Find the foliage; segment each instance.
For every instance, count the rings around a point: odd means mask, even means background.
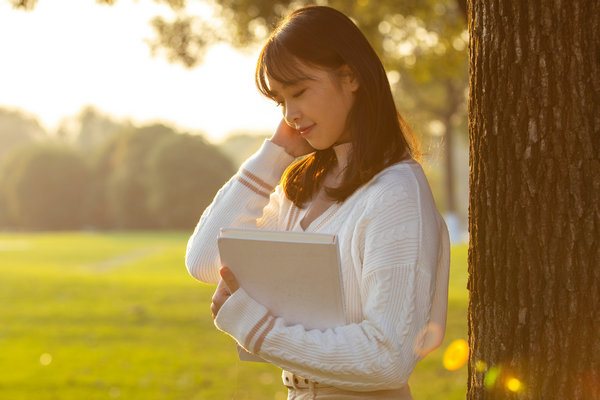
[[[77,117],[64,121],[61,129],[64,134],[53,138],[46,136],[43,141],[35,140],[38,136],[28,136],[27,123],[9,125],[15,127],[16,138],[22,132],[24,139],[21,147],[15,145],[0,164],[0,228],[37,230],[90,228],[111,229],[154,229],[191,228],[224,182],[235,172],[230,160],[215,146],[208,143],[200,136],[182,134],[165,125],[152,125],[139,128],[114,122],[91,108],[83,110]],[[3,115],[0,109],[0,122]]]
[[[32,143],[37,140],[44,139],[47,135],[36,119],[28,116],[18,111],[13,111],[6,109],[0,108],[0,160],[2,160],[8,152],[16,147]]]
[[[36,144],[18,150],[12,153],[5,162],[2,171],[2,198],[9,217],[5,218],[17,226],[26,229],[71,229],[79,227],[83,218],[83,207],[89,175],[89,170],[82,157],[70,149],[63,146],[43,144]]]
[[[47,400],[59,398],[65,400],[121,398],[129,400],[178,399],[220,400],[225,399],[286,399],[279,368],[272,365],[238,362],[234,344],[228,336],[217,331],[213,325],[208,308],[214,287],[195,282],[185,271],[183,259],[188,233],[121,233],[101,234],[79,233],[48,234],[0,234],[0,302],[11,307],[0,307],[0,318],[3,328],[0,338],[0,391],[2,398]],[[415,399],[459,400],[465,397],[466,365],[457,371],[448,371],[442,367],[443,350],[454,340],[466,337],[466,246],[453,247],[450,283],[448,326],[444,344],[417,365],[409,383]]]
[[[238,168],[247,159],[259,149],[265,140],[272,136],[269,134],[263,134],[265,135],[255,134],[237,133],[229,136],[221,143],[219,145],[220,150],[231,159],[235,167]]]
[[[124,131],[101,145],[90,159],[91,169],[91,175],[86,206],[86,222],[92,227],[103,229],[111,228],[115,226],[109,203],[108,188],[109,181],[113,172],[119,166],[114,164],[113,159],[118,143],[118,137],[126,134],[131,131]]]
[[[172,129],[163,125],[153,125],[133,130],[117,137],[114,151],[110,156],[110,175],[106,184],[108,209],[116,228],[125,229],[151,229],[157,226],[156,218],[149,210],[147,200],[149,196],[148,184],[147,163],[149,153],[161,139],[176,134]]]
[[[184,134],[179,134],[163,138],[154,148],[148,158],[148,209],[155,217],[160,228],[192,228],[196,223],[202,212],[211,202],[215,194],[220,188],[235,172],[230,160],[226,157],[214,146],[209,144],[201,137]]]
[[[106,142],[121,131],[133,128],[129,123],[121,123],[106,115],[91,106],[85,106],[76,116],[63,118],[57,130],[56,136],[61,140],[67,143],[71,143],[86,153],[91,153],[100,147]]]

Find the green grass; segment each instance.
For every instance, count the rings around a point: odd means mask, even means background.
[[[49,234],[0,234],[0,399],[14,400],[151,399],[285,399],[286,393],[280,381],[280,370],[273,365],[239,362],[232,339],[214,329],[209,309],[213,287],[196,282],[186,272],[183,260],[188,233],[53,233]],[[441,360],[447,344],[456,339],[466,339],[466,246],[453,248],[448,325],[444,345],[426,358],[418,365],[411,379],[411,386],[415,399],[465,399],[466,366],[454,372],[445,370]]]

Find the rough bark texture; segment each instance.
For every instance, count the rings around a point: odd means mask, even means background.
[[[469,337],[471,352],[469,363],[468,399],[600,399],[600,30],[600,7],[597,1],[571,0],[526,1],[520,0],[471,0],[469,4],[470,68],[469,132],[470,136],[469,277]]]

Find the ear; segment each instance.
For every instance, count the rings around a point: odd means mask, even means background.
[[[342,84],[352,92],[356,92],[359,88],[360,84],[356,75],[352,69],[348,65],[344,64],[340,69],[339,74],[341,78]]]

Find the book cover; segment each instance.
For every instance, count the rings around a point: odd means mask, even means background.
[[[345,324],[345,312],[338,242],[336,235],[313,233],[225,228],[219,233],[218,244],[222,265],[229,267],[235,275],[241,286],[253,299],[267,307],[274,316],[283,318],[288,325],[301,324],[308,330],[313,329],[323,330],[340,326]]]

